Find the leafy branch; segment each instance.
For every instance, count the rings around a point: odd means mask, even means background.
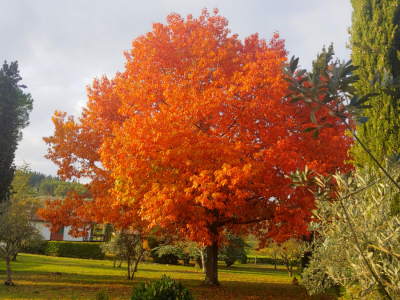
[[[348,128],[357,142],[361,145],[364,150],[374,161],[395,186],[400,190],[400,187],[394,179],[357,136],[352,125],[360,125],[367,122],[370,118],[363,116],[364,109],[372,108],[372,106],[365,103],[383,92],[396,98],[400,98],[400,93],[396,90],[400,85],[400,76],[394,78],[384,69],[384,81],[382,81],[381,74],[376,70],[373,78],[370,84],[374,87],[378,86],[376,92],[372,92],[360,97],[357,90],[353,85],[359,80],[359,76],[353,73],[358,67],[352,65],[351,59],[348,63],[337,61],[332,63],[327,71],[321,74],[318,73],[308,74],[306,70],[297,70],[299,59],[293,56],[289,64],[282,66],[282,70],[286,76],[284,79],[290,84],[288,89],[292,92],[285,97],[290,99],[292,104],[303,100],[307,106],[312,107],[310,115],[311,120],[315,127],[305,129],[304,132],[310,132],[314,131],[313,135],[316,139],[320,130],[325,127],[334,126],[331,124],[325,124],[319,125],[315,116],[315,112],[322,108],[327,109],[330,115],[338,117]],[[375,272],[362,251],[359,241],[353,227],[347,210],[343,203],[343,199],[339,197],[338,201],[340,202],[360,256],[370,272],[388,299],[392,299],[385,287],[383,283]],[[293,180],[295,186],[310,185],[314,183],[321,184],[323,178],[314,177],[308,178],[312,172],[306,168],[304,173],[298,170],[295,175],[293,172],[289,177]],[[319,193],[318,188],[315,196],[321,200],[334,200],[331,196],[331,188],[324,184],[322,189]],[[360,192],[370,185],[367,186],[345,196],[345,198],[351,197]],[[330,183],[330,174],[324,181]],[[398,162],[396,154],[393,161]],[[349,173],[347,177],[352,176]]]

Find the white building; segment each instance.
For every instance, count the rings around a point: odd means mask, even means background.
[[[79,242],[86,241],[104,241],[104,236],[93,235],[93,225],[88,232],[87,237],[79,237],[75,238],[68,234],[68,233],[72,226],[64,226],[56,233],[51,232],[49,227],[44,226],[51,223],[42,219],[36,214],[30,221],[40,230],[42,235],[46,241],[75,241]]]

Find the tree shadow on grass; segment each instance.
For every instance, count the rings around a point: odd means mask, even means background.
[[[227,282],[222,282],[222,287],[212,287],[204,285],[199,285],[198,280],[181,280],[183,284],[189,288],[198,300],[213,299],[287,299],[320,299],[334,299],[334,297],[327,295],[323,295],[312,298],[308,296],[303,288],[284,284],[275,283]],[[95,295],[103,288],[108,289],[107,293],[113,297],[123,297],[119,299],[127,299],[129,296],[135,283],[123,284],[120,281],[119,286],[109,282],[93,285],[73,285],[54,283],[36,285],[34,284],[21,284],[14,287],[8,287],[6,292],[4,288],[0,288],[0,298],[6,296],[12,299],[18,299],[22,294],[24,299],[71,299],[74,295],[83,298],[94,299]],[[144,280],[148,278],[137,278]]]
[[[244,300],[266,299],[283,300],[293,300],[297,299],[302,300],[308,299],[319,300],[331,300],[336,298],[329,295],[321,295],[312,297],[308,296],[304,288],[300,286],[294,286],[287,284],[278,283],[228,282],[222,281],[220,287],[209,286],[200,284],[199,280],[180,280],[183,284],[189,288],[197,300],[217,300],[221,299]],[[95,299],[96,294],[103,288],[107,289],[107,293],[114,299],[128,299],[132,290],[133,285],[138,281],[148,281],[148,278],[144,278],[138,277],[136,282],[109,282],[105,281],[101,283],[84,285],[82,283],[78,285],[55,283],[57,282],[50,283],[34,284],[30,283],[26,284],[20,284],[14,287],[0,287],[0,298],[20,299],[22,294],[24,299],[69,299],[78,296],[78,299]]]
[[[199,271],[193,270],[173,270],[169,269],[159,270],[151,269],[141,268],[139,265],[138,270],[140,272],[148,272],[165,273],[181,273],[194,274],[198,275],[200,274],[204,274],[199,268]]]

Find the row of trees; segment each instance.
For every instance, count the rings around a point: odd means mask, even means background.
[[[38,195],[48,196],[47,195],[59,197],[65,197],[69,193],[76,192],[79,196],[83,196],[88,198],[92,198],[90,194],[84,185],[77,182],[70,182],[58,180],[50,180],[46,179],[40,182],[38,189]]]
[[[10,186],[11,188],[11,194],[17,194],[20,196],[48,196],[65,197],[69,193],[76,192],[79,196],[92,197],[83,184],[81,184],[75,180],[68,182],[63,181],[57,177],[51,176],[47,176],[38,172],[32,172],[28,164],[25,164],[16,168],[13,181]]]
[[[151,256],[154,263],[171,264],[177,264],[178,260],[182,260],[184,265],[189,265],[190,260],[195,261],[195,267],[202,268],[204,274],[206,271],[206,265],[207,258],[206,247],[198,244],[187,239],[180,240],[173,237],[164,237],[160,240],[158,236],[153,234],[144,239],[140,232],[129,230],[123,230],[118,231],[109,224],[105,227],[110,227],[112,233],[107,242],[101,246],[104,252],[110,254],[115,254],[114,267],[121,267],[123,261],[127,262],[128,279],[133,279],[139,263],[144,256]],[[267,255],[275,260],[275,270],[278,261],[284,264],[290,277],[292,275],[293,266],[299,267],[300,259],[305,251],[310,247],[306,242],[299,242],[296,238],[292,238],[282,243],[277,243],[273,240],[269,241],[268,246],[258,251],[259,254]],[[224,261],[228,267],[233,265],[237,261],[243,263],[247,263],[247,255],[252,248],[242,237],[227,233],[227,243],[222,245],[219,249],[218,256],[218,261]]]

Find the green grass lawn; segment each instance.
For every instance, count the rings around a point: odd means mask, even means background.
[[[201,284],[204,279],[204,274],[197,268],[186,266],[169,266],[150,263],[140,263],[134,282],[126,280],[126,265],[123,264],[122,268],[113,268],[111,261],[88,260],[42,256],[25,254],[20,254],[16,262],[12,262],[13,279],[16,286],[10,287],[0,284],[0,299],[96,299],[96,294],[104,287],[113,299],[129,299],[133,285],[140,281],[150,281],[158,278],[165,274],[184,283],[192,292],[197,300],[208,299],[235,299],[239,300],[274,299],[336,299],[331,295],[326,295],[315,297],[308,296],[305,289],[301,286],[294,286],[290,284],[292,280],[281,266],[277,271],[272,266],[264,265],[256,265],[235,264],[231,267],[226,267],[221,264],[219,270],[220,287],[209,287]],[[5,262],[0,260],[0,275],[1,281],[5,281],[6,276],[5,267]],[[61,272],[63,275],[52,275],[51,272]]]

